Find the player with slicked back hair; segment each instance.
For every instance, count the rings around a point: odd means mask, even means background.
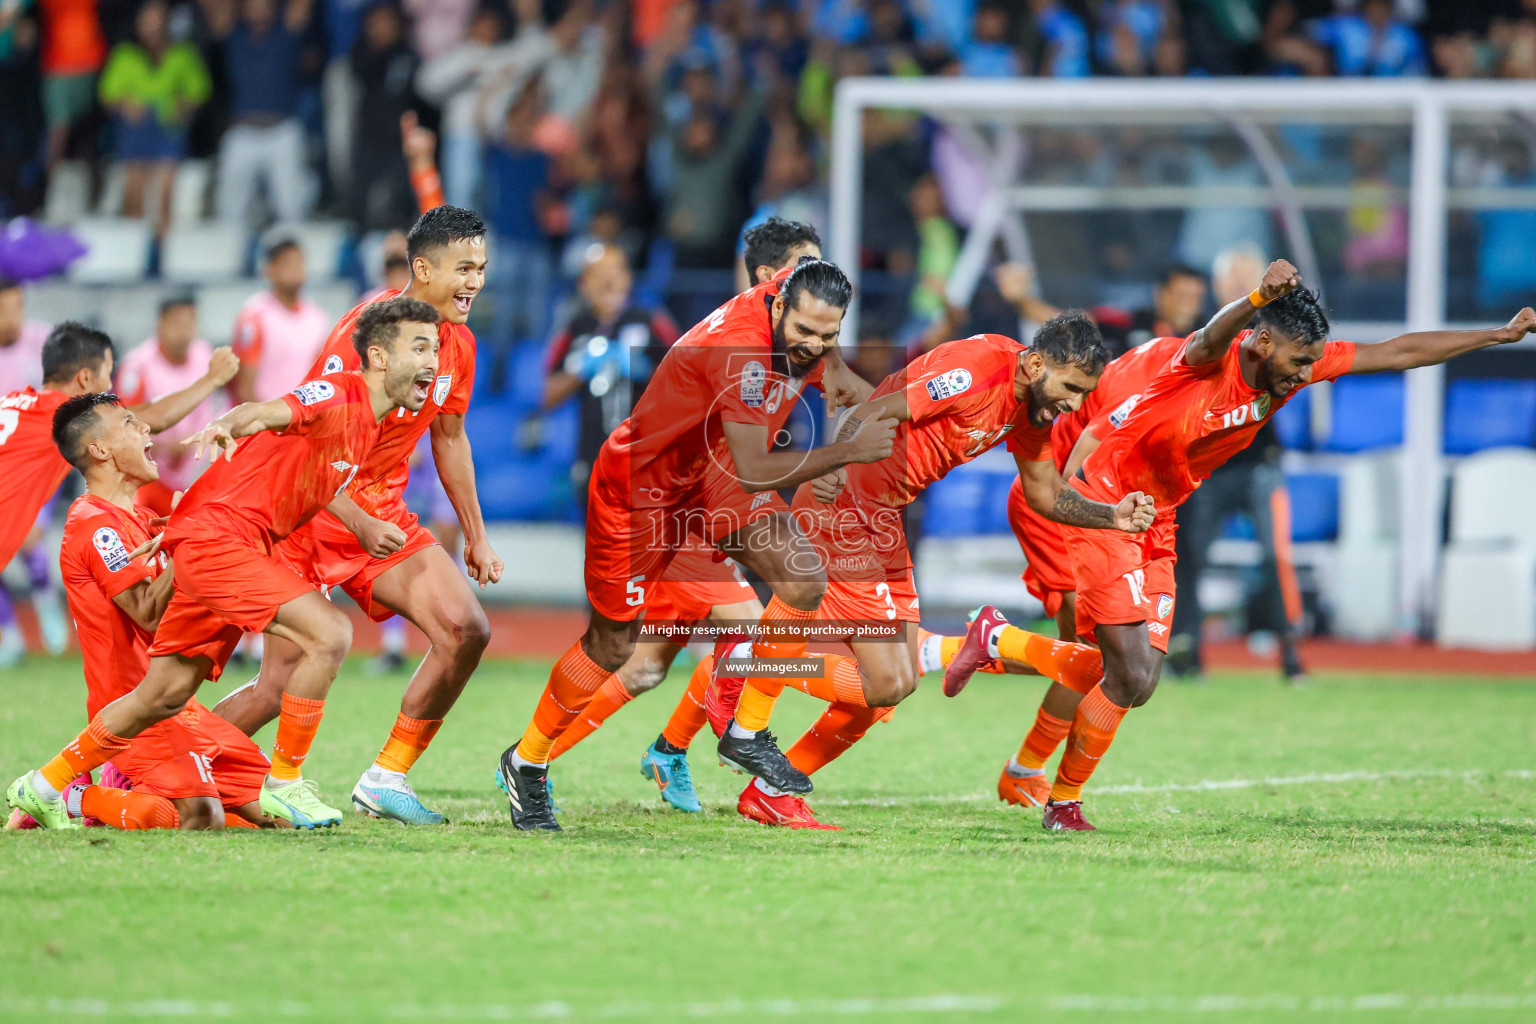
[[[1087,499],[1112,501],[1133,489],[1147,491],[1157,503],[1157,519],[1150,531],[1135,537],[1070,529],[1066,538],[1074,567],[1077,633],[1101,648],[1105,676],[1077,705],[1042,821],[1047,830],[1092,831],[1082,813],[1081,790],[1109,747],[1126,712],[1149,701],[1159,680],[1176,600],[1173,572],[1176,510],[1212,471],[1250,443],[1262,424],[1303,387],[1351,373],[1399,371],[1437,363],[1483,347],[1516,342],[1536,327],[1536,312],[1526,307],[1503,327],[1466,331],[1433,331],[1405,334],[1371,346],[1328,340],[1329,322],[1315,294],[1302,287],[1295,267],[1282,259],[1271,264],[1252,293],[1227,305],[1177,349],[1166,368],[1142,392],[1132,411],[1120,418],[1110,409],[1081,435],[1068,466],[1077,466],[1072,485]],[[1009,627],[989,616],[974,623],[946,678],[946,691],[955,691],[984,659],[998,655],[998,640]]]

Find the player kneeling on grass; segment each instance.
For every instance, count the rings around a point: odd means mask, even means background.
[[[350,484],[361,461],[378,439],[381,420],[398,409],[421,410],[431,392],[437,368],[437,312],[419,300],[399,298],[372,305],[360,318],[354,340],[366,369],[314,379],[277,400],[238,406],[186,441],[200,458],[204,447],[214,452],[211,466],[190,488],[169,519],[162,545],[175,562],[173,591],[158,626],[141,683],[94,714],[88,727],[48,764],[17,779],[6,791],[7,803],[30,814],[46,828],[76,828],[60,793],[72,780],[127,751],[140,733],[184,711],[204,679],[216,679],[243,631],[263,631],[292,641],[304,654],[285,692],[269,772],[258,797],[262,811],[306,828],[340,823],[341,812],[325,804],[314,783],[299,772],[320,723],[325,696],[351,644],[350,620],[273,554],[277,543],[315,515]]]
[[[86,493],[71,505],[64,531],[60,557],[61,573],[82,649],[89,716],[130,691],[144,675],[155,630],[172,594],[173,568],[158,550],[156,512],[135,503],[136,492],[160,477],[150,453],[150,426],[108,393],[87,393],[67,399],[53,415],[53,438],[62,456],[85,476]],[[260,812],[258,800],[269,763],[254,742],[192,698],[181,712],[142,731],[113,761],[132,789],[92,785],[88,776],[73,782],[65,791],[65,806],[71,818],[92,818],[121,829],[173,828],[216,829],[232,824],[261,826],[276,824]],[[22,810],[13,811],[12,826],[32,825]]]

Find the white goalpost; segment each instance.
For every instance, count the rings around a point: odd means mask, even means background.
[[[1182,80],[1013,80],[850,78],[837,85],[832,135],[829,254],[858,284],[862,202],[864,113],[871,109],[908,109],[940,120],[986,174],[986,192],[979,200],[946,295],[955,303],[968,303],[999,242],[1010,259],[1030,259],[1025,211],[1257,207],[1272,210],[1279,224],[1280,250],[1314,284],[1321,280],[1305,214],[1308,209],[1348,209],[1348,182],[1305,185],[1293,183],[1265,128],[1283,123],[1394,126],[1411,134],[1411,169],[1406,201],[1409,219],[1405,309],[1401,323],[1408,331],[1446,327],[1447,215],[1450,209],[1536,208],[1536,189],[1448,187],[1452,122],[1536,114],[1536,83],[1387,80],[1186,79]],[[1243,142],[1265,178],[1256,186],[1021,184],[1025,149],[1022,128],[1094,129],[1150,125],[1225,129]],[[1408,372],[1398,514],[1397,632],[1405,637],[1425,632],[1433,621],[1445,478],[1441,437],[1444,368],[1428,367]],[[858,339],[857,303],[845,322],[844,337]]]

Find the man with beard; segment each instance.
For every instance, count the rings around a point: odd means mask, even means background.
[[[751,569],[771,585],[775,595],[759,620],[756,657],[800,657],[807,647],[803,628],[816,613],[827,579],[820,561],[770,492],[817,478],[852,462],[875,462],[889,455],[896,424],[887,416],[870,416],[843,440],[807,452],[771,450],[771,415],[796,400],[806,378],[829,356],[824,376],[833,406],[855,400],[860,392],[837,352],[836,343],[853,288],[840,269],[822,260],[808,260],[785,276],[739,294],[690,331],[668,352],[632,415],[607,439],[592,469],[586,532],[585,583],[593,611],[586,634],[557,661],[524,737],[502,754],[498,775],[516,828],[558,831],[547,793],[548,760],[555,741],[634,650],[649,592],[691,534]],[[766,726],[779,688],[744,692],[737,718],[719,744],[721,761],[750,774],[766,776],[778,788],[807,793],[810,781],[788,763]],[[722,450],[729,453],[736,486],[717,499],[706,493],[707,479]]]
[[[1054,521],[1091,529],[1140,533],[1153,519],[1152,503],[1137,491],[1109,504],[1086,500],[1063,481],[1052,459],[1051,428],[1055,417],[1076,410],[1096,385],[1106,361],[1100,333],[1085,313],[1068,311],[1043,324],[1029,346],[1000,335],[982,335],[945,343],[885,380],[845,420],[838,437],[852,436],[868,418],[893,418],[899,422],[893,457],[871,465],[854,465],[798,489],[792,512],[827,567],[829,584],[819,615],[840,629],[855,657],[825,657],[820,674],[788,683],[831,705],[787,755],[790,762],[807,776],[835,758],[917,687],[919,604],[900,510],[950,471],[1004,442],[1014,455],[1027,500],[1038,512]],[[802,799],[759,777],[739,796],[738,810],[751,820],[794,828],[823,828]]]
[[[1328,340],[1329,324],[1315,294],[1301,287],[1295,267],[1282,259],[1271,264],[1254,292],[1225,306],[1175,353],[1166,368],[1146,387],[1122,424],[1101,416],[1079,439],[1068,466],[1080,465],[1072,485],[1085,499],[1111,501],[1133,488],[1149,492],[1157,502],[1156,522],[1143,536],[1129,537],[1077,530],[1068,530],[1068,549],[1074,566],[1077,634],[1101,648],[1105,677],[1078,702],[1042,820],[1045,830],[1095,831],[1082,815],[1081,790],[1107,751],[1126,712],[1149,701],[1159,680],[1177,594],[1173,574],[1176,510],[1217,467],[1248,445],[1270,416],[1305,386],[1349,374],[1400,371],[1437,363],[1480,348],[1517,341],[1536,328],[1536,312],[1526,307],[1503,327],[1468,331],[1428,331],[1401,335],[1373,345]],[[997,640],[1007,626],[979,616],[946,676],[946,691],[953,693],[986,658],[998,656]]]

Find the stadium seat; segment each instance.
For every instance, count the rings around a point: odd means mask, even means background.
[[[1291,534],[1293,542],[1331,541],[1338,537],[1340,516],[1340,481],[1337,475],[1330,473],[1299,473],[1286,475],[1292,513]]]
[[[483,514],[487,520],[534,520],[546,518],[550,511],[555,469],[533,461],[511,460],[496,465],[495,471],[479,475],[478,492]]]
[[[100,327],[114,340],[120,355],[153,336],[156,328],[160,303],[164,295],[163,289],[152,284],[141,284],[131,287],[118,287],[102,290]]]
[[[89,249],[85,255],[70,265],[67,277],[76,284],[126,284],[140,281],[147,274],[152,231],[147,221],[116,218],[84,218],[71,225],[70,230]]]
[[[1536,646],[1536,525],[1529,512],[1536,500],[1536,451],[1522,448],[1491,449],[1465,458],[1453,470],[1451,502],[1451,543],[1444,552],[1436,639],[1443,645],[1504,649],[1521,649]]]
[[[1336,632],[1342,637],[1363,642],[1391,638],[1397,630],[1397,581],[1401,461],[1397,452],[1385,451],[1348,458],[1340,469],[1339,542],[1330,572],[1324,573]]]
[[[348,229],[339,221],[313,220],[294,224],[280,224],[263,231],[258,247],[259,251],[282,239],[293,239],[299,243],[305,254],[307,275],[313,283],[334,280],[340,273],[342,259],[348,240]]]
[[[1403,435],[1405,388],[1402,375],[1364,375],[1343,377],[1333,383],[1331,424],[1324,449],[1337,452],[1357,452],[1402,445]]]
[[[1444,449],[1448,454],[1465,455],[1492,448],[1511,446],[1530,447],[1536,440],[1536,380],[1462,379],[1451,381],[1447,387],[1444,420]]]
[[[1309,388],[1300,391],[1274,414],[1273,421],[1284,447],[1289,450],[1306,451],[1313,447],[1311,419],[1313,391]]]
[[[342,279],[330,282],[311,283],[306,289],[306,295],[322,308],[333,321],[338,320],[353,308],[360,298],[355,284],[349,280]]]
[[[64,320],[75,320],[93,324],[99,322],[102,294],[101,290],[81,287],[57,280],[30,282],[25,291],[26,313],[28,319],[55,325]]]
[[[216,345],[228,344],[232,338],[235,321],[244,302],[265,287],[265,282],[253,278],[225,284],[205,285],[196,289],[197,311],[200,336]]]
[[[982,528],[985,507],[992,488],[988,473],[977,471],[969,471],[962,467],[931,486],[926,490],[923,529],[925,536],[940,537],[969,536],[984,532]]]
[[[544,361],[547,345],[539,342],[525,341],[515,345],[511,358],[507,362],[507,377],[504,394],[508,396],[520,407],[526,409],[538,408],[542,401],[545,373]],[[485,363],[489,373],[489,359]]]
[[[91,179],[90,165],[86,161],[70,160],[61,162],[55,166],[49,175],[44,205],[44,220],[55,225],[72,226],[90,214]]]
[[[538,456],[542,462],[569,466],[575,458],[580,429],[580,407],[574,403],[567,403],[543,417]]]
[[[247,244],[244,230],[237,224],[217,221],[170,228],[162,243],[160,269],[163,280],[176,283],[207,283],[231,280],[240,276],[246,261]]]
[[[171,213],[171,223],[177,225],[192,225],[201,220],[207,208],[207,197],[212,174],[212,162],[208,160],[187,159],[178,163],[172,186]]]

